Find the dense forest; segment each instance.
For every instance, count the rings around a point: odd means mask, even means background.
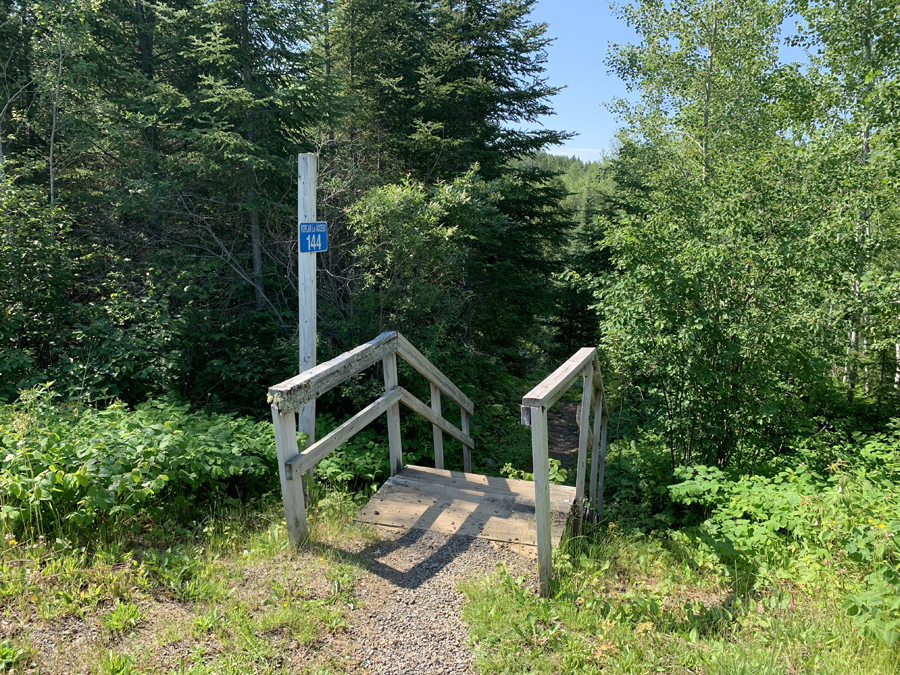
[[[606,102],[620,120],[618,139],[604,160],[592,162],[551,154],[577,130],[550,130],[555,93],[544,72],[552,28],[529,18],[536,0],[129,0],[0,0],[0,450],[0,528],[10,560],[46,536],[91,550],[91,535],[166,537],[164,523],[194,523],[213,496],[238,504],[278,490],[266,388],[297,373],[297,153],[319,155],[318,216],[329,223],[329,250],[318,256],[318,349],[321,362],[390,329],[400,331],[475,400],[476,469],[515,476],[532,470],[528,434],[517,419],[520,396],[581,346],[599,347],[611,414],[605,517],[589,546],[560,556],[562,578],[580,579],[615,527],[674,552],[692,549],[691,574],[705,570],[737,597],[776,597],[787,584],[840,588],[837,613],[866,635],[851,661],[873,644],[895,645],[900,630],[900,347],[900,6],[890,0],[638,1],[615,10],[639,39],[597,51],[597,63],[625,81],[631,96]],[[357,504],[388,471],[384,429],[376,424],[323,464],[316,477],[324,502]],[[739,623],[740,605],[687,623],[636,602],[595,615],[694,637]],[[370,400],[381,383],[360,376],[321,399],[318,424],[330,428]],[[408,461],[433,462],[430,425],[403,418]],[[803,50],[802,62],[786,62],[778,53],[786,42]],[[524,641],[549,660],[548,672],[561,672],[553,650]],[[880,651],[886,673],[897,659]],[[0,583],[0,598],[20,592]]]

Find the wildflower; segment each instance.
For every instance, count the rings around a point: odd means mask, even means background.
[[[9,454],[5,457],[5,461],[8,462],[12,461],[14,459],[14,455],[13,454]]]

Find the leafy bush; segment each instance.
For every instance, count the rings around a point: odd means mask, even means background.
[[[673,499],[683,505],[699,505],[708,517],[697,530],[674,533],[672,537],[689,539],[700,561],[704,556],[725,570],[730,569],[746,572],[752,591],[778,580],[838,585],[844,595],[844,608],[857,625],[893,646],[900,636],[900,544],[895,536],[900,527],[900,421],[894,420],[888,432],[858,439],[858,445],[841,449],[840,456],[822,472],[812,471],[806,464],[780,471],[771,476],[753,475],[730,477],[715,467],[702,466],[678,469],[677,474],[683,481],[669,488]]]
[[[561,468],[560,460],[553,458],[549,458],[549,479],[550,483],[559,485],[564,484],[568,474],[568,470]],[[512,479],[530,481],[534,481],[534,473],[514,468],[509,462],[501,468],[502,475]]]
[[[189,413],[188,405],[167,401],[151,401],[131,409],[117,402],[103,410],[69,404],[54,404],[52,391],[45,387],[22,393],[20,402],[0,408],[0,522],[14,532],[30,526],[45,532],[64,526],[106,526],[143,513],[150,522],[184,513],[195,501],[242,496],[273,486],[277,475],[274,439],[269,424],[229,415]]]

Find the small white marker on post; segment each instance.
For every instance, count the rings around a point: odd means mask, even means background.
[[[317,159],[316,154],[298,154],[298,279],[299,301],[299,373],[316,366],[316,350],[317,332],[316,317],[316,273],[317,255],[315,251],[303,252],[304,247],[301,238],[306,236],[302,231],[301,225],[316,221]],[[307,448],[315,441],[315,398],[303,406],[298,415],[298,431],[307,434]]]

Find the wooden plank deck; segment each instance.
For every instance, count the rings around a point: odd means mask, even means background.
[[[388,479],[357,516],[357,520],[378,525],[408,529],[430,530],[445,535],[459,534],[522,545],[536,546],[534,482],[491,477],[482,475],[414,466],[406,466],[396,475]],[[559,542],[575,497],[575,487],[552,485],[550,489],[551,537],[554,545]]]

